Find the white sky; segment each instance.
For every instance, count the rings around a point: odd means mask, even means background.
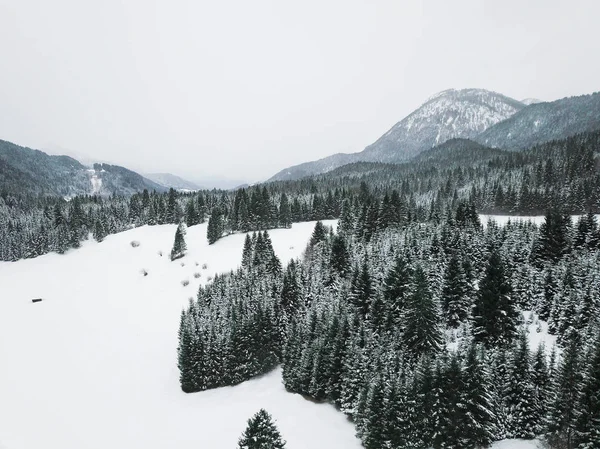
[[[519,99],[530,97],[551,100],[600,90],[600,1],[510,0],[395,1],[317,0],[288,1],[282,0],[101,0],[0,0],[0,138],[35,148],[65,148],[70,152],[117,163],[145,172],[169,172],[199,181],[207,174],[251,181],[264,179],[287,166],[341,152],[360,151],[433,94],[447,88],[482,87]]]

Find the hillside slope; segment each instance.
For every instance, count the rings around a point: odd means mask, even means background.
[[[506,120],[493,126],[474,138],[478,142],[487,146],[515,150],[519,150],[552,140],[563,139],[575,134],[600,130],[600,91],[593,94],[566,98],[555,101],[531,104]]]
[[[50,195],[68,197],[81,194],[97,194],[102,195],[119,194],[126,195],[146,189],[150,190],[165,191],[165,187],[151,181],[134,172],[123,167],[106,164],[96,164],[92,167],[87,167],[69,156],[61,156],[49,155],[41,151],[19,146],[10,142],[0,140],[0,191],[19,193]]]

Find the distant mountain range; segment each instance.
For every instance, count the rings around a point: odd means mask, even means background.
[[[146,173],[145,176],[147,178],[158,184],[167,188],[173,188],[179,190],[190,190],[190,191],[203,189],[201,187],[194,183],[177,176],[170,173]]]
[[[488,147],[517,150],[548,141],[567,137],[577,133],[600,129],[600,93],[568,98],[551,102],[544,102],[531,98],[519,101],[494,92],[478,89],[468,89],[458,90],[450,89],[433,96],[420,107],[395,125],[374,143],[358,153],[347,154],[339,153],[316,161],[308,162],[285,169],[273,176],[269,181],[293,180],[312,175],[328,172],[344,165],[359,162],[398,163],[409,160],[452,139],[470,139]],[[440,151],[436,151],[437,157],[441,156]]]
[[[113,194],[126,195],[146,189],[150,191],[166,191],[165,187],[123,167],[107,164],[95,164],[91,166],[85,166],[72,157],[49,155],[41,151],[19,146],[10,142],[0,140],[0,191],[31,194],[52,195],[67,197],[84,194],[109,195]]]

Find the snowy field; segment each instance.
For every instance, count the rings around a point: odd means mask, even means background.
[[[290,449],[360,448],[352,424],[331,406],[313,403],[283,390],[279,371],[237,386],[188,395],[180,392],[176,362],[177,335],[180,313],[190,297],[195,297],[198,285],[216,272],[225,272],[240,265],[244,235],[232,235],[208,247],[206,240],[206,224],[187,229],[188,256],[172,263],[168,258],[176,226],[167,225],[140,228],[107,237],[103,243],[87,242],[82,247],[63,256],[52,254],[14,263],[0,262],[0,449],[119,449],[123,448],[230,449],[235,447],[248,419],[262,407],[272,414]],[[284,263],[302,253],[315,223],[301,223],[288,230],[274,230],[270,232],[275,250]],[[33,304],[31,298],[42,297],[44,302]],[[136,249],[129,244],[132,240],[141,242]]]
[[[105,449],[136,448],[217,449],[234,448],[248,418],[263,407],[273,415],[290,449],[349,449],[361,447],[351,423],[331,406],[312,402],[284,391],[279,370],[236,386],[187,395],[180,391],[176,363],[177,332],[181,310],[209,276],[231,270],[240,264],[244,234],[231,235],[208,247],[205,224],[189,228],[186,239],[189,251],[183,259],[171,262],[168,257],[173,241],[175,225],[140,228],[107,237],[103,243],[85,242],[82,248],[63,255],[51,254],[14,263],[0,262],[0,449]],[[287,230],[270,230],[274,248],[284,264],[291,258],[301,256],[315,223],[300,223]],[[535,442],[508,440],[494,444],[493,449],[538,449]],[[538,335],[533,324],[530,328],[532,339],[546,340],[545,329]],[[44,302],[33,304],[30,299],[42,297]],[[141,244],[132,248],[132,240]]]

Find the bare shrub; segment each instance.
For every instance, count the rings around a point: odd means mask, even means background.
[[[197,272],[195,272],[193,276],[197,279],[201,277],[201,273]]]

